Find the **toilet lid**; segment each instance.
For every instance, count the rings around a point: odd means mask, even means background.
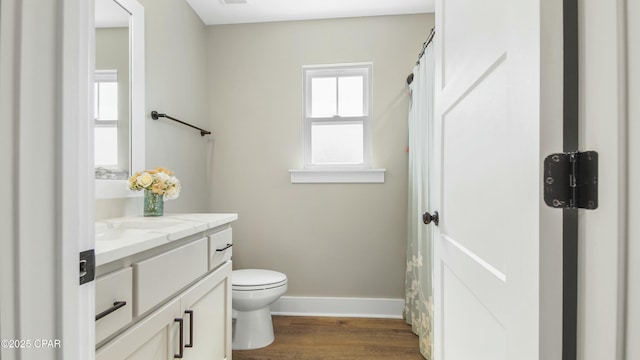
[[[232,273],[232,287],[251,287],[277,284],[286,282],[287,278],[285,274],[278,272],[269,270],[257,269],[244,269],[240,270],[234,270]]]

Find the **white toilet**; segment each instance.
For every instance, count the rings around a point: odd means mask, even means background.
[[[232,303],[234,323],[232,342],[232,349],[237,350],[248,350],[264,347],[274,342],[274,335],[271,314],[269,305],[281,297],[287,291],[287,276],[280,272],[258,269],[244,269],[232,271]]]

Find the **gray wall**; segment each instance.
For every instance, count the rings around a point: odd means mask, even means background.
[[[218,26],[208,26],[209,74],[209,112],[215,139],[210,155],[211,192],[209,210],[216,212],[237,212],[240,217],[234,227],[234,268],[265,268],[281,271],[289,275],[289,296],[319,296],[400,298],[404,296],[407,202],[407,116],[409,101],[406,79],[434,22],[432,15],[416,15]],[[302,65],[369,61],[373,62],[373,166],[387,169],[385,184],[290,184],[289,170],[302,167]]]
[[[208,83],[205,75],[207,71],[206,27],[185,1],[165,0],[140,0],[145,9],[146,21],[146,100],[147,114],[155,110],[204,128],[208,127],[207,99]],[[146,132],[146,163],[148,168],[162,166],[173,170],[182,184],[182,190],[179,198],[166,203],[165,212],[202,212],[206,210],[206,152],[208,137],[201,137],[199,132],[193,129],[166,119],[154,121],[147,115]]]
[[[203,212],[207,210],[206,195],[208,191],[206,187],[207,142],[210,137],[201,137],[198,131],[165,119],[152,120],[149,114],[153,110],[168,114],[204,128],[208,127],[207,97],[208,85],[207,72],[206,27],[185,1],[165,0],[139,0],[145,9],[146,79],[146,168],[165,167],[174,171],[182,184],[182,190],[179,198],[165,203],[165,212]],[[142,214],[142,198],[96,200],[96,219]]]

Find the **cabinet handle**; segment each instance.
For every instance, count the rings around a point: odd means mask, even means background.
[[[232,242],[231,244],[227,244],[224,248],[218,249],[215,250],[218,252],[222,252],[228,249],[233,246]]]
[[[184,352],[184,342],[183,338],[184,332],[183,319],[181,318],[176,318],[175,317],[174,322],[178,322],[180,326],[179,329],[179,350],[178,354],[174,354],[174,358],[183,358]]]
[[[117,301],[113,303],[113,306],[106,310],[100,313],[95,316],[95,321],[97,321],[106,316],[125,306],[126,305],[126,301]]]
[[[187,348],[192,348],[193,346],[193,335],[194,337],[193,328],[194,314],[193,310],[186,310],[185,313],[189,315],[189,319],[191,320],[189,322],[190,342],[184,346]]]

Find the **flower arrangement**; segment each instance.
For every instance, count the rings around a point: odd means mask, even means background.
[[[154,170],[147,170],[136,173],[129,178],[129,189],[138,191],[141,190],[149,190],[153,193],[159,195],[163,195],[164,200],[170,200],[178,198],[181,188],[180,181],[174,176],[174,172],[162,167],[159,167]]]

